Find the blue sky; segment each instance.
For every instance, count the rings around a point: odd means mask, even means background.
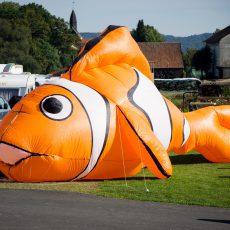
[[[145,24],[153,26],[161,33],[166,35],[185,36],[207,32],[214,32],[217,28],[222,29],[229,25],[230,25],[230,0],[75,0],[74,8],[77,16],[79,32],[100,32],[106,28],[109,24],[127,26],[130,30],[135,28],[139,19],[143,19]],[[52,14],[62,18],[66,21],[69,21],[70,14],[73,8],[73,0],[13,0],[21,5],[31,3],[33,2],[41,5]]]

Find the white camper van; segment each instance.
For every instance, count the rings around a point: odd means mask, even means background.
[[[4,73],[17,74],[22,74],[23,72],[23,66],[21,65],[16,64],[12,63],[7,63],[9,64],[0,64],[0,73]]]
[[[6,114],[10,111],[10,107],[8,103],[4,98],[0,96],[0,122]]]
[[[0,96],[4,97],[8,102],[10,100],[12,96],[20,96],[22,97],[34,89],[35,89],[35,78],[33,75],[19,74],[10,74],[12,75],[4,74],[0,74]]]
[[[21,65],[16,65],[13,63],[9,63],[11,64],[1,64],[0,68],[0,72],[2,68],[2,72],[0,74],[0,96],[4,98],[7,101],[11,101],[9,100],[13,98],[11,97],[17,97],[19,98],[24,96],[35,88],[35,74],[27,73],[28,72],[23,72],[23,66]]]

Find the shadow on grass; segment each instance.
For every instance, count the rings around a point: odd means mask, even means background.
[[[145,176],[147,177],[141,176],[137,176],[133,177],[129,177],[125,178],[125,177],[120,178],[106,179],[97,179],[91,180],[91,179],[79,181],[82,182],[88,182],[92,181],[93,182],[108,181],[123,181],[128,180],[126,181],[140,180],[138,181],[147,180],[159,180],[159,179],[153,176],[152,177],[150,176]]]
[[[125,180],[129,181],[136,180],[142,181],[143,180],[160,180],[158,178],[154,177],[143,177],[139,176],[141,177],[129,177],[125,179],[125,178],[111,179],[109,180],[112,181],[123,180],[121,181]]]
[[[210,163],[209,161],[205,159],[202,155],[197,154],[193,154],[189,155],[189,154],[187,155],[182,155],[170,156],[170,159],[173,165],[184,164],[195,164],[206,163]]]
[[[174,165],[187,164],[195,164],[210,163],[209,161],[205,159],[202,155],[198,154],[189,154],[185,155],[176,155],[170,156],[171,163]],[[125,179],[127,180],[155,180],[158,178],[154,177],[147,177],[142,176],[138,177],[129,177]],[[7,178],[0,172],[0,181],[3,181],[6,182],[3,180]],[[114,180],[126,180],[123,178],[119,178],[117,179],[111,179]],[[229,167],[224,167],[222,168],[217,168],[220,169],[230,169]],[[101,180],[93,180],[92,181],[104,181],[103,179]],[[80,182],[89,181],[87,182],[91,181],[91,180],[90,180],[85,180]],[[228,176],[227,178],[229,178]]]
[[[74,182],[88,183],[93,182],[91,183],[95,182],[112,181],[126,181],[124,180],[131,181],[144,181],[157,180],[157,178],[155,177],[129,177],[127,178],[126,179],[124,178],[105,179],[97,179],[91,180],[93,179],[87,180],[82,180],[76,181]],[[0,183],[18,183],[14,181],[12,181],[3,176],[1,176],[0,179]],[[50,183],[58,183],[56,182],[47,182]],[[36,184],[36,182],[34,183],[35,182],[30,182]],[[65,182],[69,182],[71,181],[67,181]],[[41,183],[39,182],[37,182],[37,183]]]
[[[4,174],[1,172],[0,173],[0,179],[2,179],[6,178]]]
[[[230,220],[225,220],[211,219],[198,219],[198,220],[212,222],[216,222],[221,223],[230,224]]]

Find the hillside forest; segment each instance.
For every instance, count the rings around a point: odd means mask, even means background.
[[[10,2],[4,2],[0,4],[0,63],[13,63],[22,64],[24,67],[24,71],[29,72],[43,74],[47,74],[62,68],[70,66],[82,46],[82,42],[78,34],[77,34],[70,28],[69,24],[62,19],[52,15],[41,5],[33,3],[25,5],[19,5],[18,3]],[[184,64],[186,75],[189,76],[193,66],[204,71],[205,72],[209,63],[209,59],[205,66],[200,66],[200,59],[208,52],[201,50],[201,53],[196,54],[203,46],[202,40],[203,42],[210,34],[193,35],[188,37],[176,37],[169,35],[161,35],[153,26],[145,25],[143,20],[139,20],[136,28],[131,31],[133,38],[138,42],[180,42],[183,54]],[[100,33],[80,33],[85,38],[92,38],[98,35]]]
[[[24,71],[36,73],[44,73],[46,74],[71,64],[73,59],[80,48],[81,42],[80,38],[70,29],[68,24],[62,19],[52,15],[40,5],[34,4],[35,3],[20,6],[18,3],[8,2],[4,2],[0,4],[0,63],[16,63],[24,65]]]

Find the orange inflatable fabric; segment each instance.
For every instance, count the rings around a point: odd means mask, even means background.
[[[230,162],[230,106],[210,107],[184,114],[168,100],[161,95],[153,83],[148,62],[126,28],[117,26],[110,26],[97,37],[86,44],[74,61],[68,72],[60,79],[48,83],[35,89],[18,102],[0,123],[0,171],[11,180],[18,181],[59,181],[119,178],[137,174],[144,165],[158,178],[169,178],[172,173],[172,166],[167,153],[171,151],[181,154],[185,153],[193,149],[199,152],[211,162]]]

